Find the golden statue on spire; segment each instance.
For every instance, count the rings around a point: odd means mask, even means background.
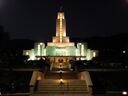
[[[63,6],[61,4],[60,9],[59,11],[62,12],[63,10]]]

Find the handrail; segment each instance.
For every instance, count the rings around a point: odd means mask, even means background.
[[[1,96],[19,96],[28,95],[29,96],[33,94],[30,93],[9,93],[5,94],[1,94]]]
[[[87,87],[87,85],[45,85],[43,86],[39,86],[42,87],[53,86],[83,86]]]
[[[30,88],[30,92],[33,93],[34,91],[34,90],[36,83],[38,72],[39,71],[34,71],[33,73],[29,84]]]

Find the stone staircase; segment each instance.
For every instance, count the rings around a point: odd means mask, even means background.
[[[45,78],[48,79],[60,79],[60,77],[63,79],[77,79],[77,76],[75,72],[72,72],[68,71],[70,72],[66,72],[64,73],[63,71],[62,75],[56,72],[48,72],[45,74]]]
[[[37,87],[34,89],[36,89],[33,95],[31,96],[91,96],[88,90],[88,88],[86,84],[85,80],[79,80],[77,74],[77,72],[71,71],[68,65],[69,64],[63,64],[61,67],[60,64],[57,64],[53,65],[53,66],[52,70],[45,73],[44,78],[43,80],[37,80]]]
[[[61,83],[60,85],[60,81],[58,80],[47,79],[45,80],[40,80],[39,79],[37,88],[36,93],[87,93],[87,89],[86,84],[84,80],[74,80],[76,79],[72,80],[64,80],[62,85]]]
[[[53,71],[60,71],[58,70],[62,69],[66,71],[69,70],[69,66],[70,67],[68,63],[62,63],[64,64],[60,63],[57,63],[53,64],[52,72]]]

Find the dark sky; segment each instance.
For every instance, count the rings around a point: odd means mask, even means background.
[[[58,11],[60,5],[63,5],[66,17],[67,23],[67,34],[71,37],[81,37],[104,36],[109,36],[115,34],[124,33],[128,33],[128,0],[62,0],[11,0],[0,0],[0,24],[4,26],[5,31],[9,32],[11,39],[19,38],[23,38],[32,39],[40,41],[50,40],[51,41],[53,35],[55,35],[55,27],[57,11]]]

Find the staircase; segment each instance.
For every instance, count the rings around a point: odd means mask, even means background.
[[[71,68],[70,67],[68,63],[54,63],[53,66],[52,71],[60,71],[58,70],[63,69],[63,71],[67,71]]]
[[[59,74],[59,71],[55,71],[53,72],[48,72],[45,74],[45,78],[48,79],[61,79],[59,78],[66,79],[77,79],[77,76],[75,72],[72,72],[68,71],[64,72],[61,74]]]
[[[38,81],[38,85],[36,93],[87,93],[87,89],[85,81],[81,80],[65,80],[63,84],[61,85],[59,81],[60,80],[55,80],[45,79],[47,80],[42,80]]]
[[[68,64],[64,64],[61,66],[59,64],[55,64],[52,70],[53,71],[46,72],[44,78],[46,79],[42,80],[37,80],[37,86],[35,92],[32,96],[91,96],[88,91],[88,90],[85,80],[79,80],[77,76],[77,72],[71,71],[70,70]],[[60,66],[61,68],[62,66],[61,71],[60,70]]]

